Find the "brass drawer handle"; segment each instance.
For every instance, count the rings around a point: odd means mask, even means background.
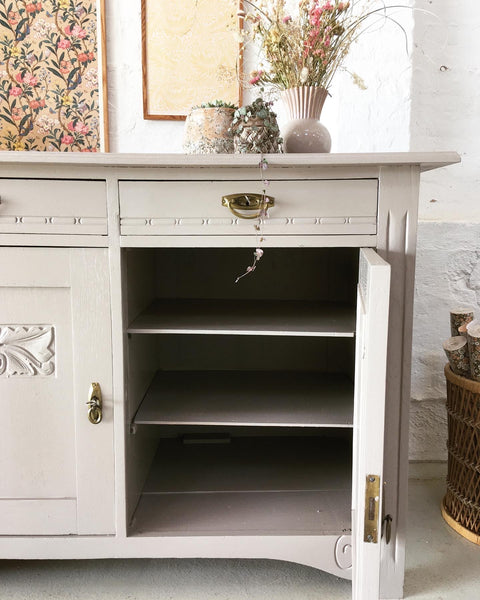
[[[244,219],[256,219],[262,216],[264,212],[275,205],[275,201],[273,197],[262,194],[246,193],[242,194],[235,194],[227,195],[222,197],[222,205],[229,208],[232,213],[237,217]],[[256,211],[255,214],[246,215],[238,211]]]
[[[101,389],[99,383],[93,383],[91,384],[89,392],[89,400],[85,403],[89,406],[88,413],[88,418],[91,423],[95,425],[100,423],[102,420],[102,398]]]

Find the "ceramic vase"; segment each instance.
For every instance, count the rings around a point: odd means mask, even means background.
[[[284,151],[292,153],[325,153],[330,152],[331,144],[331,137],[326,127],[320,123],[321,112],[327,95],[327,90],[321,87],[307,86],[285,89],[280,93],[280,97],[286,108],[289,120],[281,130],[284,143]]]

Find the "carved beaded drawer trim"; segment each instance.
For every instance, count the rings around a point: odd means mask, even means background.
[[[106,235],[108,230],[105,181],[100,180],[48,179],[26,179],[0,178],[0,233],[39,234],[65,234]]]
[[[179,235],[191,233],[191,228],[198,228],[198,235],[213,233],[217,233],[216,229],[222,229],[229,228],[229,233],[254,231],[254,223],[259,223],[268,231],[276,229],[287,235],[305,230],[309,233],[320,234],[347,234],[351,233],[376,234],[376,217],[313,217],[288,217],[259,219],[255,221],[246,221],[239,218],[177,218],[125,217],[120,220],[122,235],[152,235],[170,232]]]

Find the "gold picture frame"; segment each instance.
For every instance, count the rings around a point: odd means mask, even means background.
[[[145,119],[184,120],[192,106],[218,99],[236,105],[241,104],[241,87],[238,79],[241,71],[240,45],[235,33],[238,29],[238,19],[232,0],[178,0],[174,3],[169,0],[142,0],[142,63],[143,85],[143,113]]]

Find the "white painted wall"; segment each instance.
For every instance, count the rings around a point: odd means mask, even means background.
[[[348,65],[349,70],[361,76],[367,85],[365,92],[354,85],[348,74],[340,73],[325,107],[322,119],[332,134],[332,152],[408,151],[409,139],[411,61],[405,45],[404,35],[398,26],[382,19],[371,19],[371,28],[352,49]],[[182,152],[183,122],[144,120],[142,104],[141,39],[141,0],[118,2],[106,0],[108,81],[108,98],[110,121],[110,151],[115,152]],[[413,16],[411,10],[397,10],[391,13],[404,28],[409,38],[409,51],[412,49]],[[246,90],[244,101],[248,102],[256,96],[255,90]],[[276,109],[281,123],[284,117],[283,107],[277,102]],[[245,71],[251,70],[255,65],[246,62]],[[409,7],[414,0],[404,0],[403,4]]]
[[[412,150],[433,150],[454,149],[462,155],[462,164],[424,177],[420,210],[420,219],[433,221],[480,222],[480,210],[478,186],[480,179],[480,145],[478,141],[480,130],[480,66],[478,58],[480,54],[480,5],[477,0],[462,0],[461,5],[450,0],[416,0],[417,11],[415,19],[412,90],[412,107],[410,133]],[[420,9],[435,12],[438,18],[422,13]]]
[[[141,32],[141,0],[105,0],[106,9],[108,84],[108,98],[110,125],[110,152],[156,152],[165,153],[182,151],[183,122],[143,120]]]
[[[409,132],[412,66],[411,60],[413,24],[413,11],[409,8],[393,9],[388,13],[398,24],[380,17],[371,17],[369,28],[352,48],[348,58],[347,67],[350,72],[358,74],[365,82],[367,89],[363,90],[354,85],[349,74],[345,73],[338,77],[332,93],[332,100],[336,101],[336,110],[332,120],[328,123],[333,135],[332,152],[341,152],[409,151]],[[400,4],[411,6],[411,0],[403,0]]]
[[[407,52],[401,30],[392,23],[362,37],[351,51],[348,68],[364,78],[368,88],[365,92],[355,88],[347,74],[339,74],[321,119],[331,131],[334,152],[398,151],[407,150],[457,150],[462,156],[463,164],[426,174],[421,187],[420,220],[417,271],[417,290],[414,329],[414,362],[412,387],[411,458],[417,460],[441,460],[445,458],[445,423],[442,340],[449,336],[448,308],[467,302],[475,305],[480,317],[480,204],[479,200],[480,156],[480,81],[478,24],[480,20],[480,5],[477,0],[463,0],[461,8],[451,0],[403,0],[403,4],[415,9],[395,11],[395,18],[403,25],[409,40]],[[142,112],[142,96],[140,0],[120,1],[107,0],[108,79],[111,147],[112,152],[182,152],[183,123],[168,121],[145,121]]]

